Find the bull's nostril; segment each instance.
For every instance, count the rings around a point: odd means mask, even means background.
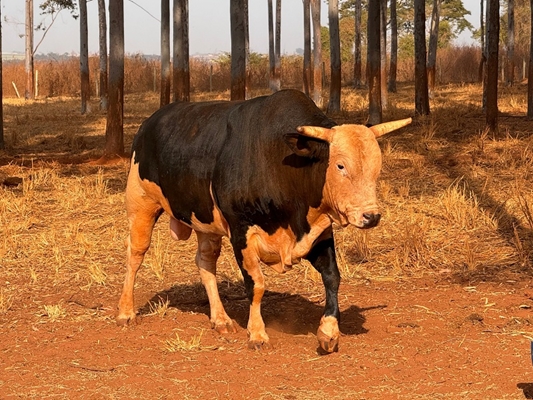
[[[379,213],[363,213],[363,223],[366,228],[371,228],[377,226],[380,220],[381,216]]]

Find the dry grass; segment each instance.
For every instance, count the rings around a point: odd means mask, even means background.
[[[352,228],[336,231],[339,263],[345,280],[405,278],[436,274],[465,279],[475,273],[490,279],[498,279],[508,273],[530,274],[533,244],[533,150],[530,124],[525,120],[524,85],[505,90],[500,101],[500,134],[492,137],[484,129],[483,115],[479,112],[481,89],[476,84],[439,87],[432,102],[433,115],[416,121],[412,126],[381,140],[384,157],[383,173],[378,188],[383,207],[383,223],[376,229],[365,233]],[[17,187],[0,186],[0,282],[8,282],[0,293],[0,314],[12,307],[20,293],[17,288],[70,287],[85,291],[97,287],[115,294],[120,290],[125,254],[126,220],[123,205],[123,194],[128,166],[127,161],[107,166],[94,166],[80,161],[97,158],[103,146],[104,114],[98,111],[80,117],[77,100],[63,99],[30,102],[8,101],[5,107],[7,152],[0,153],[0,180],[14,176],[22,178],[22,184]],[[167,218],[163,217],[155,229],[152,245],[140,274],[141,283],[169,287],[181,269],[191,272],[192,282],[198,282],[194,265],[195,239],[178,243],[170,241]],[[144,95],[127,97],[125,130],[127,149],[140,122],[158,107],[157,96]],[[365,122],[367,105],[364,91],[345,90],[342,115],[336,117],[339,122]],[[412,114],[412,86],[404,85],[390,99],[391,108],[385,112],[385,119],[402,118]],[[239,283],[241,278],[226,242],[218,271],[221,280]],[[320,287],[320,277],[310,266],[304,266],[305,281]],[[153,305],[152,314],[165,314],[165,303]]]

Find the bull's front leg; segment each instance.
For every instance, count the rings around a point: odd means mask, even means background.
[[[339,329],[340,313],[338,303],[338,291],[340,283],[340,275],[336,261],[334,241],[331,227],[324,233],[313,247],[306,257],[321,275],[324,284],[326,297],[326,302],[324,314],[321,319],[317,334],[317,338],[322,349],[328,353],[337,351],[340,333]]]

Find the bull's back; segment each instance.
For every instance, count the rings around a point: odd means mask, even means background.
[[[158,185],[175,218],[190,225],[193,216],[202,223],[209,224],[214,221],[213,211],[214,207],[210,192],[210,186],[216,158],[225,140],[227,114],[236,103],[224,102],[209,102],[205,103],[174,103],[160,109],[143,123],[134,139],[132,149],[133,165],[138,164],[138,173],[141,181]]]

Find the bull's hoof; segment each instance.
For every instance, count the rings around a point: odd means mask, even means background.
[[[248,343],[248,348],[252,350],[268,350],[272,349],[272,345],[267,341],[258,341],[250,340]]]
[[[338,351],[339,338],[339,334],[337,320],[333,317],[323,317],[322,322],[317,332],[317,338],[321,349],[326,353],[330,353]]]
[[[325,352],[328,353],[337,352],[338,350],[338,345],[339,341],[338,338],[334,338],[324,337],[322,338],[318,337],[319,344],[321,349]]]
[[[237,330],[233,321],[230,321],[226,322],[218,323],[212,322],[212,329],[213,329],[220,334],[238,333],[237,332]]]
[[[132,315],[118,315],[116,319],[116,321],[117,325],[121,327],[135,325],[139,323],[140,323],[139,317],[138,319],[135,314],[130,314]]]

